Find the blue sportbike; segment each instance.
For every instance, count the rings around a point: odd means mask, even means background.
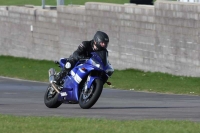
[[[90,108],[96,103],[100,96],[102,92],[103,86],[106,82],[109,86],[111,83],[107,81],[109,77],[113,74],[114,70],[108,60],[108,52],[106,51],[97,51],[91,53],[91,57],[86,59],[80,59],[76,64],[74,68],[70,70],[62,80],[61,84],[57,85],[53,82],[55,78],[58,74],[55,70],[54,68],[49,69],[49,82],[50,82],[49,86],[48,86],[44,96],[44,101],[45,105],[49,108],[55,108],[59,107],[62,103],[68,103],[79,104],[81,108],[85,109],[89,109]],[[64,69],[67,59],[65,58],[61,58],[59,62],[57,62],[57,63],[61,69]]]

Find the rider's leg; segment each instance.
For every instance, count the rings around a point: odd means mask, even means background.
[[[74,61],[70,60],[68,60],[66,64],[65,65],[65,66],[61,71],[56,77],[54,81],[54,83],[56,83],[57,85],[61,85],[60,84],[62,80],[70,70],[74,67],[75,63]]]
[[[63,69],[64,70],[61,70],[59,74],[55,77],[54,83],[58,85],[60,85],[61,80],[66,76],[67,70]]]

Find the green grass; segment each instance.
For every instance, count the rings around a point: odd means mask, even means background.
[[[191,94],[200,95],[200,78],[194,77],[175,76],[173,75],[156,72],[146,72],[138,70],[132,69],[128,69],[126,70],[115,70],[114,74],[112,76],[109,80],[112,84],[113,85],[109,86],[105,85],[104,87],[108,87],[120,89],[133,90],[141,91],[160,92],[164,93],[187,94]],[[12,77],[16,78],[32,80],[39,81],[48,82],[48,72],[49,68],[53,67],[54,68],[58,71],[60,71],[60,69],[57,65],[53,63],[53,61],[40,60],[36,60],[16,57],[6,56],[0,56],[0,76]]]
[[[50,66],[56,68],[58,71],[59,69],[53,62],[53,61],[38,60],[34,60],[30,59],[20,58],[8,56],[0,56],[0,75],[3,76],[18,78],[32,80],[38,81],[42,81],[47,82],[48,80],[48,71],[50,67]]]
[[[124,70],[122,71],[116,70],[114,73],[113,77],[110,78],[110,81],[114,83],[113,84],[114,88],[129,89],[133,90],[137,90],[159,92],[169,93],[182,94],[200,94],[200,78],[198,77],[193,77],[175,76],[170,74],[166,74],[157,72],[144,72],[139,70],[129,69],[128,70]]]
[[[177,121],[165,120],[161,121],[157,120],[142,120],[136,121],[110,120],[102,119],[80,118],[74,118],[52,117],[28,117],[16,116],[4,115],[0,115],[0,132],[3,133],[199,133],[200,127],[200,123],[185,121]]]

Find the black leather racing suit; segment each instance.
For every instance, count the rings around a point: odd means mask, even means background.
[[[93,52],[94,52],[93,47],[94,43],[92,39],[91,41],[83,41],[78,47],[76,51],[74,51],[74,53],[67,59],[69,63],[70,61],[71,65],[71,68],[69,69],[64,68],[55,79],[56,84],[58,84],[59,85],[63,77],[66,76],[67,72],[73,68],[79,59],[85,58],[86,57],[90,57],[90,53]]]
[[[70,57],[70,60],[72,60],[76,62],[80,59],[82,58],[89,57],[90,57],[90,53],[93,52],[94,52],[93,47],[93,40],[89,41],[84,41],[79,45],[77,50],[75,51],[74,52]],[[74,67],[73,65],[72,68]]]

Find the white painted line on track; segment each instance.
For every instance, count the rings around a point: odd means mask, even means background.
[[[20,81],[26,81],[31,82],[44,83],[48,84],[48,82],[35,81],[31,80],[27,80],[23,79],[15,78],[8,77],[0,76],[0,78],[9,79]]]

